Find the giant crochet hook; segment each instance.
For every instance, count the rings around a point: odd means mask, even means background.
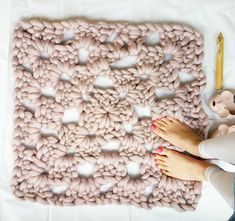
[[[220,32],[217,39],[217,45],[216,66],[216,81],[215,88],[217,92],[216,95],[212,96],[212,97],[209,102],[210,108],[215,112],[222,118],[229,117],[227,116],[235,115],[235,92],[233,91],[226,90],[222,91],[223,89],[223,74],[224,54],[224,39],[222,33]]]
[[[224,52],[224,39],[222,33],[220,32],[217,38],[217,48],[216,65],[216,90],[222,90],[223,86],[223,68]]]

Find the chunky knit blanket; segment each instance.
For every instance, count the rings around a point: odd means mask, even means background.
[[[202,108],[200,94],[205,85],[205,77],[202,70],[203,46],[203,39],[200,33],[190,27],[179,24],[141,24],[94,22],[77,19],[55,22],[34,19],[26,21],[20,21],[15,29],[13,39],[12,60],[15,79],[15,100],[13,149],[16,156],[12,181],[12,188],[15,195],[21,199],[59,205],[102,204],[112,203],[119,204],[129,204],[150,209],[156,206],[173,207],[179,211],[194,210],[200,197],[202,183],[175,179],[162,174],[153,160],[152,151],[159,146],[174,147],[150,131],[151,120],[163,116],[172,116],[183,121],[204,137],[207,127],[207,117]]]

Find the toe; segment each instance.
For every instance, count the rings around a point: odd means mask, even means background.
[[[177,119],[170,116],[165,117],[170,121],[172,122],[176,122],[177,120]]]
[[[159,129],[165,131],[166,129],[166,125],[164,125],[160,123],[159,123],[157,127],[157,129]]]
[[[158,164],[158,168],[161,170],[165,170],[168,171],[168,166],[160,164]]]
[[[156,154],[155,158],[158,160],[160,160],[166,162],[166,160],[167,156],[165,155]]]
[[[162,119],[161,118],[157,118],[152,120],[152,124],[156,124],[158,120]]]
[[[165,161],[160,160],[156,160],[155,158],[155,162],[157,166],[158,165],[168,166]]]
[[[160,137],[164,139],[165,135],[165,130],[164,130],[160,128],[159,127],[156,131],[156,134]]]
[[[158,127],[163,126],[164,127],[168,125],[169,124],[165,122],[164,119],[162,119],[158,121],[157,122]]]
[[[167,124],[164,122],[160,120],[156,121],[155,119],[153,122],[152,120],[152,123],[150,127],[152,130],[155,130],[159,128],[162,129],[164,129]]]
[[[166,117],[161,120],[166,123],[168,125],[172,124],[172,121],[170,120]]]
[[[156,124],[153,122],[152,123],[150,127],[150,129],[154,131],[158,128]]]
[[[156,164],[161,165],[167,166],[166,160],[162,159],[164,158],[159,158],[158,155],[154,154],[153,158],[154,158]]]
[[[163,118],[165,117],[158,117],[160,118],[156,118],[152,120],[152,123],[158,124],[157,123]]]
[[[164,155],[169,156],[171,154],[171,150],[167,148],[163,147],[158,147],[157,149],[157,153],[160,155]]]
[[[161,170],[162,173],[168,176],[171,176],[170,172],[167,170]]]
[[[153,129],[151,126],[151,130],[156,134],[161,137],[163,137],[165,133],[165,130],[161,128],[157,127]]]

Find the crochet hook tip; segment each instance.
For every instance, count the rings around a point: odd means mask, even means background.
[[[224,38],[222,32],[220,32],[217,38],[217,42],[220,43],[224,40]]]

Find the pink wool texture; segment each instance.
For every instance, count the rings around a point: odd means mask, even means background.
[[[201,194],[201,182],[187,181],[171,178],[161,173],[154,161],[152,154],[159,145],[177,149],[150,131],[151,120],[164,116],[171,116],[177,118],[191,127],[199,134],[205,137],[207,132],[208,119],[202,108],[200,93],[204,88],[206,83],[205,76],[202,70],[203,48],[203,39],[201,34],[192,28],[181,24],[159,24],[147,23],[143,24],[115,23],[77,19],[56,22],[37,19],[20,21],[15,29],[13,38],[12,63],[15,79],[15,100],[13,146],[15,155],[15,161],[12,182],[12,189],[15,195],[20,199],[64,206],[87,204],[93,205],[114,203],[119,204],[130,204],[148,209],[158,206],[172,207],[180,211],[195,210]],[[64,122],[63,117],[66,110],[74,107],[79,117],[77,122]],[[93,83],[101,76],[109,79],[114,84],[109,87],[98,86]],[[135,58],[136,62],[128,67],[118,67],[117,63],[130,56]],[[150,107],[150,116],[139,116],[135,106]],[[116,141],[119,145],[118,150],[108,150],[103,147],[112,141]],[[193,77],[190,81],[183,82],[179,76],[182,71]],[[156,92],[159,88],[168,91],[171,95],[161,98]],[[131,164],[137,165],[139,172],[133,176],[128,169]],[[90,164],[90,174],[82,174],[79,168]],[[53,92],[51,96],[43,93],[43,88],[51,87]],[[128,123],[132,125],[132,131],[125,131],[123,123]],[[88,55],[85,60],[81,58],[81,50],[86,50]],[[154,35],[159,37],[159,41],[155,42],[150,40]],[[62,77],[66,73],[66,80]]]

